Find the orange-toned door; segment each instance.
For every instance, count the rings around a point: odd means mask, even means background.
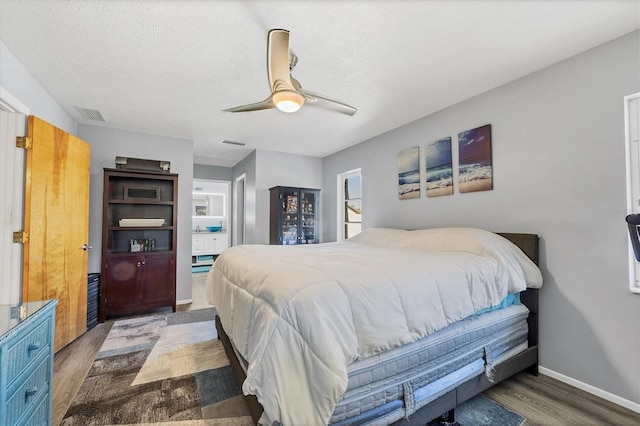
[[[25,229],[29,236],[24,246],[23,265],[23,301],[36,301],[57,298],[54,351],[58,351],[86,331],[87,286],[88,211],[90,168],[90,144],[34,116],[28,116],[28,133],[33,145],[27,150],[25,192]]]

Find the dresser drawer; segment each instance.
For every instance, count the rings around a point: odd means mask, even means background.
[[[50,399],[48,396],[44,396],[36,405],[35,409],[29,416],[29,414],[16,425],[21,426],[37,426],[48,425],[50,421],[49,419],[50,407],[49,409]]]
[[[41,425],[52,425],[52,411],[51,399],[52,391],[53,361],[53,342],[55,319],[55,308],[58,300],[47,300],[22,303],[18,305],[0,305],[0,318],[9,318],[8,322],[0,321],[0,426]]]
[[[50,391],[51,357],[45,357],[37,367],[7,401],[7,420],[8,424],[18,424],[20,419],[27,411],[31,411],[32,406],[42,400]],[[48,396],[44,398],[48,401]]]
[[[14,381],[29,365],[33,361],[44,351],[49,351],[51,323],[52,319],[48,317],[39,322],[34,324],[33,328],[23,337],[17,339],[9,345],[6,349],[8,370],[6,375],[7,385],[9,388]]]

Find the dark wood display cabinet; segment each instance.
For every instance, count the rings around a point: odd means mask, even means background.
[[[102,255],[102,267],[100,291],[100,323],[110,316],[163,307],[171,307],[175,313],[176,307],[175,285],[177,230],[177,198],[178,174],[128,171],[104,168]]]
[[[316,189],[277,186],[270,189],[270,244],[284,245],[315,244],[319,242],[318,210],[320,190]]]

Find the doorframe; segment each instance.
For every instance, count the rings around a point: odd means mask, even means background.
[[[0,275],[6,284],[6,288],[2,291],[1,302],[13,304],[22,302],[22,286],[23,246],[12,242],[7,236],[7,232],[24,231],[24,193],[26,156],[24,150],[15,148],[15,138],[9,135],[7,140],[0,141],[3,145],[2,150],[6,149],[15,167],[8,177],[2,179],[2,184],[7,186],[2,189],[5,194],[12,194],[10,201],[10,230],[3,229],[1,233],[4,237],[2,242],[3,248],[2,252],[9,254],[3,261],[3,270]],[[24,115],[23,126],[19,123],[14,136],[27,136],[27,117],[30,113],[30,109],[23,103],[0,85],[0,110],[9,114]],[[6,128],[2,132],[3,139],[6,134]],[[7,223],[4,219],[2,223]]]
[[[228,180],[212,179],[207,178],[193,177],[192,182],[200,181],[213,183],[223,185],[226,187],[225,194],[225,199],[224,208],[225,214],[224,219],[227,221],[224,227],[224,231],[228,233],[227,239],[227,243],[230,244],[230,235],[232,233],[227,231],[230,229],[234,229],[232,225],[233,221],[231,205],[232,193],[232,182]],[[195,228],[193,222],[194,216],[192,211],[192,232]],[[192,193],[195,192],[195,188],[192,188]]]
[[[245,244],[246,238],[246,172],[235,178],[233,195],[234,205],[233,237],[233,245],[238,245]],[[241,233],[241,238],[239,238],[239,233]],[[241,203],[238,203],[240,199]],[[240,204],[242,208],[240,210]]]

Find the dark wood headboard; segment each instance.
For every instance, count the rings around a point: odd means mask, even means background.
[[[538,235],[534,234],[510,233],[496,233],[509,240],[516,245],[537,265],[539,265],[539,239]]]
[[[530,314],[527,320],[529,329],[528,342],[530,347],[538,345],[538,325],[539,289],[528,288],[526,291],[521,293],[521,302],[530,310]],[[506,233],[497,233],[516,245],[537,265],[539,265],[539,239],[538,235],[534,234]],[[528,371],[537,376],[538,372],[538,362]]]

